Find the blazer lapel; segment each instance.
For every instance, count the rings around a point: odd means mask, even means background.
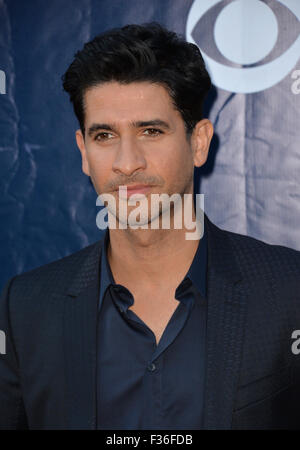
[[[205,398],[204,413],[204,429],[230,429],[231,425],[234,402],[234,398],[237,388],[242,352],[246,305],[246,299],[248,291],[242,281],[242,276],[236,260],[232,242],[228,233],[214,225],[205,214],[205,225],[208,232],[208,278],[207,293],[208,305],[207,328],[207,352]]]
[[[64,318],[63,341],[65,356],[64,360],[65,388],[66,395],[65,402],[66,407],[65,414],[66,425],[67,429],[96,429],[96,367],[97,345],[97,314],[98,310],[100,257],[103,239],[91,246],[87,255],[78,262],[78,269],[71,284],[67,290],[65,297],[64,310]]]

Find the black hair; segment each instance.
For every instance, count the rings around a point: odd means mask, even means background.
[[[91,41],[85,44],[82,50],[77,52],[73,61],[62,77],[64,91],[69,93],[72,104],[81,129],[84,136],[84,93],[86,89],[106,82],[115,81],[127,84],[133,82],[147,81],[163,85],[168,91],[173,101],[175,108],[180,112],[185,124],[186,132],[191,133],[195,125],[202,117],[202,107],[204,99],[211,86],[211,81],[200,51],[196,45],[187,42],[175,33],[164,28],[160,24],[153,22],[145,25],[127,25],[121,28],[113,29],[98,35]]]

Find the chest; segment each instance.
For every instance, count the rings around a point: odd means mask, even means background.
[[[147,296],[143,295],[134,296],[134,304],[130,308],[152,331],[156,338],[157,345],[167,325],[179,304],[179,302],[173,297],[168,298],[160,296],[156,296],[155,295]]]

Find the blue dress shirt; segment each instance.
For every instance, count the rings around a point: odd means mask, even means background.
[[[207,307],[206,294],[207,252],[207,238],[205,229],[191,265],[186,275],[175,291],[175,297],[179,302],[157,345],[154,333],[129,307],[135,302],[130,291],[123,286],[115,283],[107,257],[107,251],[109,240],[109,229],[107,229],[104,241],[104,248],[101,254],[100,277],[100,292],[97,334],[97,429],[116,430],[170,429],[174,430],[189,429],[201,429],[203,424],[206,326]]]

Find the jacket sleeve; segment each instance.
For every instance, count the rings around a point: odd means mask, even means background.
[[[15,277],[8,281],[1,294],[0,301],[0,430],[3,429],[9,430],[24,429],[28,428],[26,416],[22,397],[17,356],[13,339],[9,315],[10,291]]]

